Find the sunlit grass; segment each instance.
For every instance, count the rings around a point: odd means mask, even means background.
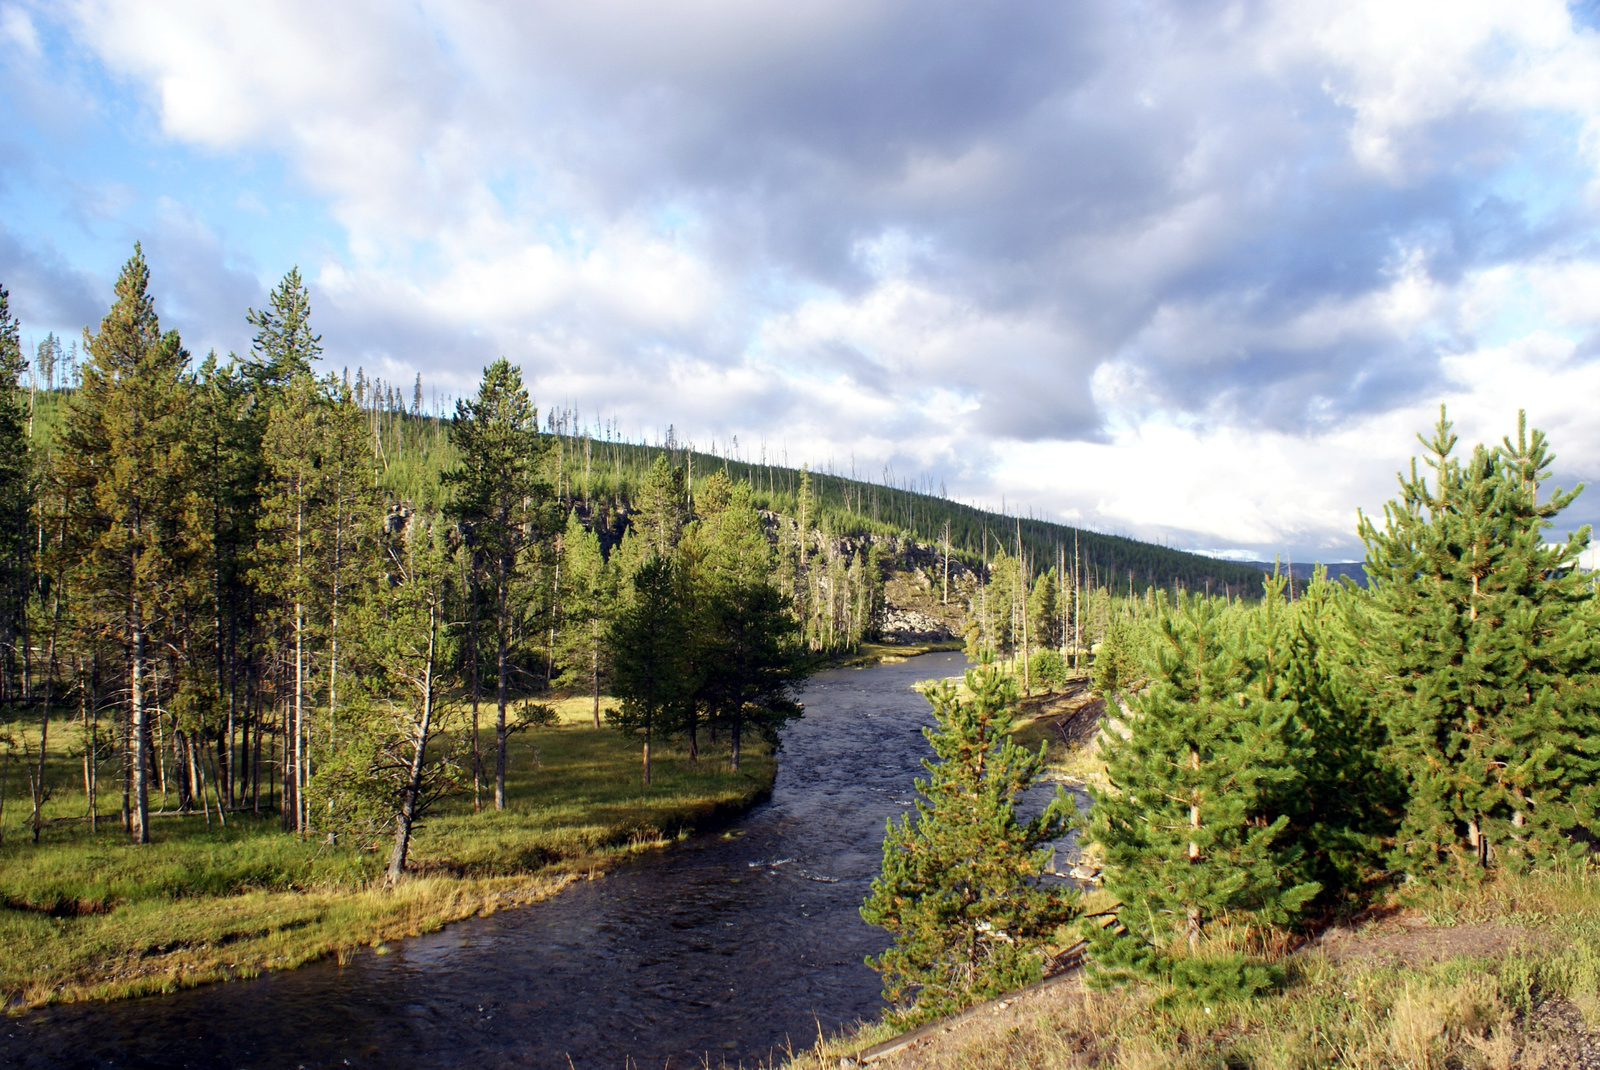
[[[120,801],[118,782],[102,774],[100,830],[89,833],[74,726],[52,725],[46,780],[53,787],[39,844],[31,843],[29,798],[14,759],[0,845],[0,994],[13,1009],[55,999],[129,995],[285,967],[437,927],[449,921],[548,895],[572,878],[593,875],[627,853],[669,841],[697,826],[735,815],[769,792],[777,762],[760,747],[746,747],[740,773],[728,772],[726,749],[703,745],[698,763],[675,747],[655,747],[651,789],[640,789],[638,741],[607,728],[593,730],[585,717],[512,737],[505,810],[473,812],[470,796],[449,798],[417,828],[411,854],[414,877],[388,893],[380,888],[386,844],[373,851],[282,832],[276,814],[231,813],[224,827],[217,815],[154,816],[150,846],[131,845],[112,810]],[[38,723],[13,724],[13,733],[37,747]]]
[[[1168,1000],[1156,985],[1091,992],[1075,981],[1018,1003],[1018,1014],[988,1013],[945,1042],[917,1051],[918,1068],[1051,1068],[1070,1065],[1181,1068],[1248,1067],[1271,1068],[1355,1067],[1394,1070],[1458,1067],[1508,1068],[1545,1066],[1554,1049],[1576,1029],[1600,1030],[1600,874],[1583,869],[1522,875],[1506,874],[1482,884],[1409,891],[1392,905],[1426,911],[1431,921],[1448,925],[1505,925],[1511,934],[1490,953],[1446,954],[1434,961],[1406,962],[1385,954],[1379,938],[1369,953],[1330,955],[1319,949],[1281,946],[1274,956],[1287,971],[1283,987],[1264,996],[1215,1004]],[[793,1068],[830,1068],[892,1034],[879,1022],[825,1040],[789,1062]],[[1241,933],[1220,933],[1214,951],[1239,947]],[[1259,934],[1243,934],[1259,950]]]

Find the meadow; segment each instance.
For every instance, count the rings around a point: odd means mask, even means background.
[[[728,774],[725,749],[703,746],[697,763],[676,746],[656,747],[651,788],[640,790],[638,743],[611,728],[592,728],[587,697],[558,701],[559,723],[513,736],[506,810],[473,813],[470,793],[447,798],[416,830],[407,879],[390,891],[381,886],[387,844],[374,849],[283,833],[276,812],[188,813],[153,816],[151,845],[130,844],[116,812],[114,768],[102,769],[99,828],[91,834],[82,787],[82,757],[71,725],[52,724],[45,779],[51,790],[37,844],[32,841],[30,800],[22,769],[23,748],[37,755],[38,715],[14,718],[6,805],[0,817],[0,995],[12,1012],[52,1001],[132,996],[284,968],[433,930],[452,921],[546,898],[574,880],[596,878],[617,861],[733,817],[769,794],[777,761],[765,748],[747,748],[740,773]],[[158,791],[152,808],[166,809]]]

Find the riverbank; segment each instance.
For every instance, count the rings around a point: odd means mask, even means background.
[[[1218,932],[1212,950],[1249,950],[1282,968],[1284,983],[1266,996],[1216,1005],[1178,1001],[1154,984],[1094,992],[1085,985],[1081,971],[991,1002],[904,1037],[881,1021],[866,1022],[816,1044],[788,1061],[790,1070],[868,1066],[890,1070],[957,1070],[1075,1066],[1160,1068],[1360,1066],[1373,1068],[1514,1067],[1600,1067],[1600,872],[1592,867],[1522,875],[1507,873],[1480,885],[1395,890],[1373,908],[1305,935],[1263,943],[1259,934]],[[1025,746],[1045,745],[1052,772],[1082,781],[1104,776],[1092,746],[1104,709],[1083,687],[1025,701],[1015,736]],[[1113,906],[1105,893],[1090,888],[1088,910]]]
[[[54,788],[39,845],[22,826],[28,799],[9,801],[0,854],[0,995],[11,1012],[52,1002],[123,998],[285,969],[440,928],[453,921],[549,897],[572,881],[598,876],[622,858],[733,818],[770,795],[777,761],[762,748],[746,748],[740,774],[726,772],[726,753],[705,746],[697,763],[676,747],[655,747],[652,789],[639,790],[637,741],[608,729],[567,723],[514,736],[505,811],[473,814],[470,797],[445,800],[412,841],[411,878],[389,892],[380,888],[384,853],[302,839],[279,830],[276,814],[231,813],[225,828],[215,814],[155,817],[151,845],[129,844],[115,819],[102,819],[97,835],[88,832],[82,791],[72,792],[76,758],[53,740],[46,776]],[[38,728],[24,722],[11,728],[22,735]]]
[[[878,1022],[827,1040],[790,1061],[791,1070],[864,1064],[884,1070],[950,1070],[981,1067],[1050,1068],[1065,1066],[1196,1068],[1222,1066],[1280,1067],[1351,1066],[1413,1070],[1434,1067],[1585,1067],[1600,1065],[1600,875],[1583,871],[1504,877],[1483,886],[1401,895],[1355,922],[1327,929],[1299,946],[1284,946],[1276,957],[1287,973],[1283,987],[1268,996],[1218,1005],[1170,1005],[1153,985],[1092,992],[1079,976],[994,1001],[877,1060],[870,1058],[872,1046],[888,1040],[893,1031]]]
[[[829,667],[842,668],[861,668],[879,664],[903,662],[907,659],[931,653],[960,651],[965,648],[961,639],[918,643],[891,643],[863,642],[856,651],[830,658],[827,663]]]

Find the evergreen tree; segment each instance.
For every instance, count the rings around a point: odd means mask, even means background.
[[[687,677],[694,682],[694,704],[685,727],[694,753],[695,715],[702,710],[712,723],[728,730],[731,768],[738,769],[745,730],[754,728],[769,744],[776,745],[780,728],[803,712],[793,695],[809,673],[809,662],[800,646],[792,601],[771,582],[772,552],[747,483],[734,484],[719,472],[706,481],[698,500],[703,515],[684,536],[679,548],[686,591],[683,605],[688,622]]]
[[[1554,460],[1543,435],[1519,419],[1517,438],[1492,449],[1479,445],[1465,460],[1455,456],[1456,437],[1442,411],[1431,438],[1423,439],[1433,484],[1415,466],[1400,480],[1401,498],[1385,507],[1383,528],[1363,516],[1359,529],[1367,548],[1368,603],[1350,616],[1387,722],[1390,759],[1407,784],[1408,800],[1392,864],[1418,874],[1442,868],[1470,875],[1500,862],[1519,866],[1587,855],[1588,847],[1571,836],[1594,828],[1600,761],[1600,709],[1595,592],[1577,564],[1590,539],[1587,525],[1555,544],[1546,544],[1544,532],[1583,488],[1539,496]]]
[[[1291,818],[1282,840],[1303,846],[1314,876],[1326,891],[1357,888],[1381,865],[1381,840],[1393,832],[1404,792],[1393,770],[1383,759],[1384,729],[1366,685],[1364,669],[1350,652],[1344,618],[1358,595],[1328,582],[1321,567],[1293,603],[1285,599],[1285,577],[1271,577],[1265,582],[1262,600],[1243,615],[1250,692],[1266,701],[1290,703],[1299,740],[1300,780],[1285,784],[1269,808]]]
[[[451,512],[461,525],[480,585],[484,587],[493,617],[497,682],[495,809],[504,810],[509,685],[526,564],[547,534],[551,488],[539,475],[547,443],[539,433],[537,414],[523,385],[520,370],[503,357],[487,368],[475,399],[458,401],[456,417],[450,428],[450,438],[460,457],[460,466],[444,476],[445,485],[454,489]]]
[[[322,353],[321,336],[312,333],[309,323],[310,311],[309,294],[301,279],[298,268],[294,266],[271,293],[269,307],[264,311],[248,310],[247,321],[258,330],[252,342],[252,359],[245,364],[246,374],[262,387],[282,387],[298,376],[310,376],[313,372],[313,363]]]
[[[148,795],[151,743],[150,706],[146,692],[154,643],[170,623],[179,579],[205,527],[191,521],[191,458],[186,440],[192,390],[184,369],[188,358],[175,332],[162,333],[148,289],[149,271],[138,245],[116,281],[116,300],[94,336],[85,331],[82,384],[67,410],[62,470],[69,497],[69,525],[77,541],[80,585],[102,629],[121,638],[128,653],[128,772],[124,818],[136,842],[149,843]]]
[[[220,742],[222,789],[231,805],[240,780],[233,745],[236,728],[246,728],[243,715],[250,703],[240,703],[238,672],[241,639],[247,645],[251,596],[248,573],[258,533],[262,457],[260,421],[253,419],[251,383],[233,363],[221,368],[213,351],[202,365],[197,378],[191,444],[197,491],[210,531],[200,578],[209,581],[203,601],[209,604],[211,619],[211,672],[214,687],[226,712],[217,729]]]
[[[1061,646],[1063,641],[1062,631],[1061,592],[1054,567],[1044,572],[1035,582],[1027,600],[1027,607],[1029,626],[1029,641],[1036,649],[1053,650]]]
[[[1095,692],[1114,701],[1137,687],[1143,675],[1141,631],[1137,623],[1125,611],[1111,616],[1095,651],[1092,668],[1092,681]]]
[[[598,535],[583,526],[575,510],[569,517],[563,538],[565,607],[562,616],[562,656],[565,668],[561,681],[563,687],[587,689],[591,696],[594,728],[601,727],[600,694],[609,667],[606,646],[606,635],[617,610],[618,586],[616,570],[603,553]]]
[[[382,555],[385,577],[363,632],[369,660],[381,682],[381,704],[388,721],[382,758],[372,771],[389,784],[395,835],[384,880],[391,886],[402,877],[415,826],[439,798],[458,789],[456,756],[451,748],[435,748],[430,758],[429,747],[448,735],[446,700],[450,690],[446,667],[453,662],[448,626],[455,600],[451,585],[456,570],[451,550],[437,517],[413,513],[400,528],[385,537]]]
[[[630,517],[630,523],[640,540],[639,548],[655,557],[665,559],[675,552],[688,516],[687,493],[684,470],[670,464],[665,456],[658,456],[640,487]]]
[[[694,704],[694,681],[686,676],[690,623],[683,612],[679,571],[672,558],[649,557],[631,577],[632,595],[612,624],[608,638],[612,654],[613,689],[622,706],[612,714],[612,722],[622,729],[642,736],[641,784],[648,789],[651,779],[651,749],[657,733],[682,723],[686,708]]]
[[[26,605],[31,573],[28,532],[33,486],[25,408],[19,379],[28,369],[20,343],[19,326],[9,308],[9,294],[0,286],[0,653],[6,660],[0,671],[0,699],[15,699],[27,686],[21,668],[26,642]]]
[[[1043,750],[1031,754],[1010,740],[1016,700],[1014,681],[988,662],[966,673],[967,700],[947,680],[927,692],[937,724],[923,731],[939,761],[923,761],[930,778],[917,780],[916,814],[887,824],[881,873],[861,911],[862,918],[893,933],[896,944],[867,963],[884,975],[885,996],[895,1005],[890,1018],[901,1026],[932,1018],[1037,980],[1043,970],[1043,944],[1078,913],[1078,895],[1039,882],[1052,854],[1049,845],[1066,833],[1071,806],[1060,792],[1036,819],[1018,821],[1015,803],[1044,768]]]
[[[1174,965],[1184,943],[1192,957],[1208,922],[1226,914],[1276,926],[1290,922],[1320,888],[1302,877],[1304,853],[1281,840],[1290,817],[1272,811],[1270,803],[1299,788],[1303,746],[1292,721],[1292,706],[1250,694],[1238,636],[1226,633],[1220,601],[1183,594],[1175,604],[1158,600],[1158,639],[1148,663],[1151,684],[1131,699],[1132,713],[1123,732],[1108,731],[1102,743],[1110,789],[1094,789],[1087,838],[1103,853],[1103,884],[1120,902],[1116,918],[1127,931],[1118,939],[1109,930],[1091,929],[1091,941],[1100,969],[1115,977],[1131,973],[1182,979],[1194,964]],[[1261,975],[1240,975],[1240,961],[1223,962],[1224,987],[1264,983]],[[1216,976],[1203,976],[1202,984],[1217,984]]]
[[[285,778],[284,820],[287,828],[304,831],[307,820],[303,788],[310,775],[308,750],[311,714],[315,707],[310,695],[313,645],[318,637],[317,618],[322,532],[318,520],[323,507],[319,447],[323,400],[312,376],[301,373],[284,385],[277,404],[272,406],[263,445],[267,462],[256,583],[274,599],[274,616],[281,629],[278,637],[292,663],[292,683],[285,712],[289,725],[288,744],[292,766]]]
[[[782,725],[802,715],[803,709],[794,696],[813,668],[796,643],[798,627],[792,616],[792,604],[771,584],[764,580],[750,584],[731,584],[712,589],[706,598],[705,622],[709,627],[695,648],[702,668],[696,679],[698,700],[716,724],[726,727],[730,743],[730,768],[739,770],[743,733],[754,728],[774,748]]]

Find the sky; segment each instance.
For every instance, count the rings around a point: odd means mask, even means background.
[[[0,275],[26,338],[75,337],[105,314],[118,268],[141,242],[161,317],[195,354],[249,351],[247,314],[293,266],[307,279],[328,365],[461,396],[498,355],[520,363],[536,402],[653,442],[670,426],[681,441],[864,477],[922,478],[963,500],[1231,557],[1358,560],[1357,510],[1378,514],[1443,403],[1466,445],[1514,432],[1519,409],[1551,438],[1563,487],[1600,474],[1600,3],[1355,0],[1196,4],[1140,0],[740,0],[136,2],[0,0]],[[1560,516],[1555,534],[1600,519],[1600,485]]]

